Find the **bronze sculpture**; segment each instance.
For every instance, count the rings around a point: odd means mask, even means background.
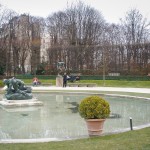
[[[17,79],[13,77],[13,78],[8,79],[4,79],[3,82],[7,87],[5,96],[7,100],[23,100],[32,99],[31,87],[27,87],[25,86],[23,81],[19,79]]]

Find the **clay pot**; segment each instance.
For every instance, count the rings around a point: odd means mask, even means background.
[[[87,127],[89,135],[90,136],[98,136],[102,134],[103,128],[104,123],[106,119],[87,119],[85,120],[86,122]]]

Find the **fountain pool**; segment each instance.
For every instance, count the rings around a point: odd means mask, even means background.
[[[16,140],[25,139],[29,140],[34,139],[64,140],[77,138],[88,137],[88,133],[86,127],[86,125],[83,118],[81,118],[78,112],[78,106],[81,100],[90,95],[83,93],[85,94],[67,93],[63,94],[59,93],[33,93],[39,100],[43,102],[43,106],[20,107],[14,108],[4,108],[2,105],[0,108],[0,140],[11,140],[18,139]],[[103,97],[110,103],[111,114],[110,117],[106,120],[103,133],[106,134],[128,130],[130,130],[130,126],[129,117],[132,117],[133,121],[133,129],[140,127],[144,125],[150,125],[150,114],[149,116],[150,108],[150,100],[141,99],[137,98],[130,98],[118,96],[114,96],[100,95]],[[0,97],[2,97],[1,93]]]

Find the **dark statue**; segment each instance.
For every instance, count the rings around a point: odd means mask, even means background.
[[[65,66],[64,62],[58,62],[57,64],[58,76],[62,76],[64,74],[65,70]]]
[[[4,79],[3,82],[7,87],[5,96],[7,100],[23,100],[32,99],[31,87],[27,87],[25,86],[23,81],[19,79],[17,79],[13,77],[13,78],[8,79]]]

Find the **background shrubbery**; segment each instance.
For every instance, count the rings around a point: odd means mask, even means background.
[[[4,85],[2,80],[0,80],[0,87],[3,87]]]

